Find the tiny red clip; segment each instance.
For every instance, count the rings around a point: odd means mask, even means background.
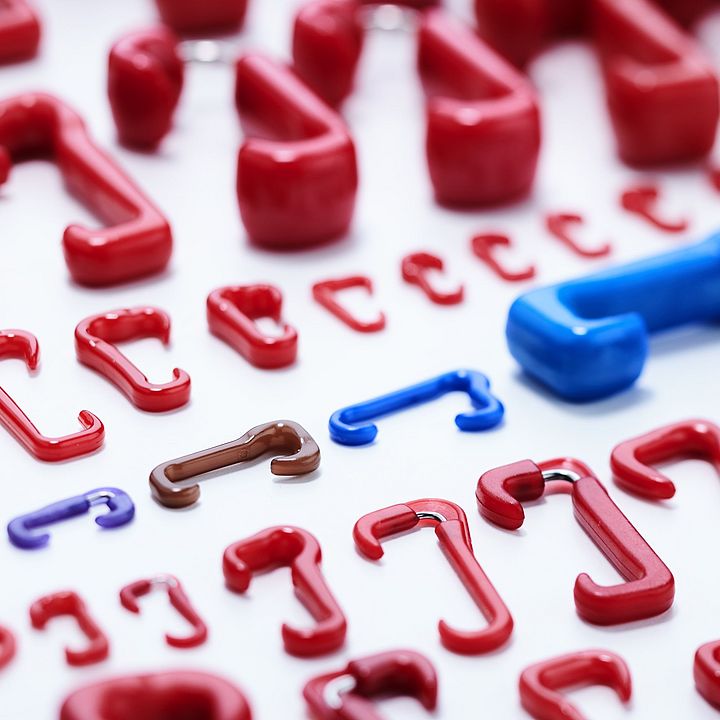
[[[0,182],[6,180],[11,164],[33,155],[51,158],[58,166],[69,191],[110,226],[99,229],[91,229],[75,224],[69,225],[64,231],[63,246],[66,261],[73,279],[82,285],[101,286],[124,282],[162,271],[169,261],[172,250],[172,235],[168,222],[142,191],[124,174],[116,163],[93,143],[80,116],[59,99],[49,95],[28,93],[0,102]]]
[[[437,708],[438,684],[436,672],[431,662],[421,654],[407,650],[394,650],[351,661],[341,670],[316,677],[307,682],[303,690],[303,695],[315,720],[382,720],[375,710],[372,697],[405,696],[416,698],[426,710],[433,711]]]
[[[512,634],[513,620],[506,606],[478,562],[473,552],[468,523],[464,511],[456,504],[440,499],[423,499],[396,505],[367,514],[358,520],[353,531],[354,541],[359,551],[368,559],[378,560],[385,554],[379,539],[417,528],[434,526],[435,533],[452,566],[488,622],[488,627],[479,631],[460,631],[449,626],[444,620],[440,620],[438,628],[443,645],[451,651],[463,654],[481,654],[495,650],[504,644]]]
[[[279,289],[270,285],[251,285],[249,286],[229,286],[216,289],[209,294],[207,300],[207,319],[211,332],[236,350],[253,365],[260,368],[278,368],[290,365],[297,359],[298,335],[294,327],[282,321],[282,295]],[[278,336],[263,334],[258,327],[256,320],[267,316],[282,327],[282,334]]]
[[[536,274],[536,269],[534,265],[529,265],[526,269],[519,271],[512,271],[505,268],[496,258],[494,252],[494,248],[499,247],[504,247],[511,248],[512,242],[508,236],[500,234],[489,233],[476,235],[471,239],[471,248],[476,257],[481,260],[502,279],[509,282],[516,282],[528,280],[534,278]]]
[[[671,499],[677,490],[674,484],[666,475],[651,466],[687,457],[699,457],[708,461],[720,472],[720,427],[711,421],[697,419],[693,419],[667,425],[618,444],[612,451],[611,466],[616,483],[631,493],[652,499]]]
[[[160,15],[163,23],[171,27],[178,33],[196,35],[237,32],[243,25],[249,0],[199,0],[155,0]]]
[[[24,0],[4,0],[0,5],[0,63],[9,63],[29,59],[35,56],[39,46],[41,31],[40,22],[36,14]]]
[[[90,615],[88,608],[80,597],[74,591],[63,591],[43,597],[32,604],[29,611],[32,626],[36,629],[43,630],[50,619],[62,616],[71,616],[75,618],[81,631],[85,634],[89,642],[88,647],[81,651],[76,651],[69,648],[65,649],[67,664],[74,666],[83,666],[103,661],[109,656],[109,642],[106,636]]]
[[[546,227],[549,232],[579,256],[587,258],[595,258],[607,256],[611,253],[612,247],[609,243],[593,248],[587,248],[578,243],[573,236],[568,227],[584,223],[583,215],[570,213],[555,213],[546,215]]]
[[[574,653],[537,663],[524,670],[520,676],[519,689],[522,706],[535,720],[584,720],[585,716],[559,691],[566,689],[596,685],[606,686],[614,690],[623,704],[629,703],[632,695],[632,682],[629,668],[623,659],[612,652],[601,650],[590,650]]]
[[[656,208],[660,193],[659,187],[650,185],[641,185],[630,187],[621,194],[621,206],[627,211],[643,218],[658,229],[671,233],[677,233],[684,232],[688,227],[688,221],[684,219],[673,221],[665,220],[656,213]]]
[[[0,386],[0,422],[32,455],[38,459],[50,462],[62,461],[93,452],[101,447],[104,441],[104,426],[98,417],[86,410],[80,412],[78,418],[83,429],[75,433],[57,438],[50,438],[43,436],[11,397]],[[0,359],[10,358],[23,360],[30,371],[36,370],[39,363],[39,345],[35,335],[21,330],[0,330]]]
[[[703,645],[697,650],[694,660],[694,679],[697,690],[706,701],[717,708],[720,708],[720,641],[714,641]]]
[[[432,271],[442,272],[445,264],[441,258],[433,254],[425,252],[409,254],[403,258],[401,265],[402,277],[407,283],[417,285],[433,303],[443,305],[452,305],[461,303],[464,297],[464,286],[460,285],[455,291],[443,292],[435,288],[429,278]]]
[[[313,298],[340,320],[353,330],[366,333],[381,331],[386,327],[386,318],[383,312],[379,312],[377,319],[373,321],[363,321],[358,319],[337,301],[335,294],[340,291],[352,288],[365,288],[371,296],[373,292],[373,284],[371,279],[365,276],[358,275],[335,279],[322,281],[314,284],[312,288]]]
[[[251,537],[228,546],[223,554],[223,571],[228,588],[234,592],[243,593],[247,590],[254,575],[281,567],[289,567],[296,594],[317,623],[312,628],[298,629],[286,623],[282,624],[282,635],[285,648],[288,653],[301,657],[311,657],[334,652],[344,644],[347,628],[346,618],[326,583],[321,570],[321,548],[315,537],[306,531],[295,527],[284,526],[268,528]]]
[[[185,637],[178,637],[167,633],[165,637],[167,644],[176,648],[191,648],[201,645],[206,641],[208,634],[207,626],[194,608],[182,586],[175,576],[167,574],[161,574],[148,579],[139,580],[122,588],[120,592],[120,600],[123,607],[134,613],[140,614],[140,608],[137,601],[139,597],[146,595],[158,588],[164,588],[167,592],[170,603],[193,628],[192,634]]]
[[[115,343],[144,338],[158,338],[165,345],[169,344],[171,321],[167,313],[155,307],[138,307],[99,314],[86,318],[78,324],[75,330],[76,353],[79,361],[99,372],[114,384],[140,409],[151,412],[162,412],[179,408],[189,402],[191,385],[190,377],[184,370],[173,368],[173,381],[162,384],[151,383],[143,373],[116,347]]]
[[[537,464],[528,459],[491,470],[483,474],[478,481],[476,495],[480,514],[490,522],[507,529],[516,530],[523,524],[525,516],[521,502],[536,500],[546,494],[557,492],[571,494],[576,520],[627,582],[611,586],[599,586],[585,572],[577,577],[574,590],[575,602],[578,614],[589,622],[600,625],[613,625],[657,616],[670,608],[674,599],[674,579],[671,572],[612,500],[604,487],[583,462],[569,458],[560,458]]]
[[[17,647],[14,634],[7,628],[0,625],[0,670],[4,668],[12,661],[15,656]]]

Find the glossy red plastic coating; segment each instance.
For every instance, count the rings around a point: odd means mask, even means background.
[[[368,559],[378,560],[385,554],[379,539],[417,528],[434,526],[435,533],[446,556],[476,604],[488,621],[487,627],[479,631],[462,631],[452,628],[443,619],[439,623],[438,628],[443,646],[454,652],[464,654],[481,654],[495,650],[503,645],[510,637],[513,627],[513,620],[506,606],[478,562],[473,552],[468,523],[464,511],[454,503],[437,499],[424,499],[396,505],[367,514],[358,520],[352,533],[358,550]]]
[[[536,500],[548,493],[559,492],[571,494],[576,519],[595,544],[627,582],[611,586],[599,586],[585,572],[576,579],[574,597],[578,614],[589,622],[600,625],[611,625],[654,617],[670,609],[674,599],[674,579],[671,572],[612,500],[604,487],[585,464],[570,458],[560,458],[537,464],[528,459],[488,471],[479,478],[476,493],[479,511],[488,521],[508,529],[518,529],[524,522],[524,512],[521,502]],[[572,472],[578,479],[546,480],[543,473]]]
[[[81,631],[85,634],[88,640],[88,647],[78,652],[69,648],[65,649],[66,660],[69,665],[76,666],[84,666],[103,661],[109,656],[109,641],[103,632],[93,619],[82,599],[74,591],[65,591],[42,597],[32,604],[29,611],[32,626],[36,629],[43,631],[50,619],[62,616],[71,616],[75,618]]]
[[[693,419],[667,425],[618,444],[611,453],[611,466],[616,483],[629,492],[651,499],[670,499],[675,495],[676,487],[669,477],[651,466],[688,458],[700,458],[708,461],[720,472],[720,427],[711,421],[699,419]]]
[[[83,429],[75,433],[57,438],[43,436],[11,397],[0,386],[0,423],[37,459],[50,462],[55,462],[69,459],[93,452],[101,447],[104,441],[104,427],[99,418],[89,411],[84,410],[79,413],[78,417]],[[29,371],[35,371],[39,363],[39,345],[35,335],[21,330],[2,330],[0,334],[0,360],[10,358],[23,360]]]
[[[289,567],[296,595],[317,622],[312,628],[299,629],[284,623],[282,627],[282,635],[285,648],[288,653],[301,657],[312,657],[333,652],[344,645],[347,628],[347,622],[341,609],[330,590],[321,572],[321,548],[315,537],[308,532],[299,528],[287,526],[279,526],[266,529],[247,539],[234,543],[226,548],[223,558],[223,571],[227,586],[234,592],[243,593],[247,590],[254,575],[281,567]]]
[[[480,234],[473,237],[471,241],[471,249],[475,256],[481,260],[502,279],[509,282],[516,282],[528,280],[534,278],[536,274],[536,269],[534,265],[529,265],[526,269],[518,271],[512,271],[507,269],[499,262],[495,256],[494,249],[497,247],[504,247],[511,248],[512,242],[508,236],[500,234],[490,233],[488,234]]]
[[[365,288],[371,295],[373,291],[373,284],[371,279],[365,276],[358,275],[318,282],[313,285],[312,292],[314,299],[350,328],[358,332],[370,333],[383,330],[386,325],[386,318],[384,313],[380,312],[376,320],[372,321],[364,321],[357,318],[338,302],[335,296],[337,292],[352,288]]]
[[[383,720],[382,716],[375,710],[372,698],[376,696],[384,697],[401,695],[416,698],[426,710],[431,711],[437,707],[438,682],[435,670],[431,662],[421,654],[407,650],[395,650],[351,661],[342,670],[325,674],[310,680],[303,689],[303,694],[314,720]],[[337,698],[329,696],[334,683],[347,681],[354,682],[354,688],[347,690],[343,685],[343,690],[337,693]]]
[[[207,300],[207,320],[212,333],[223,340],[236,350],[254,366],[262,368],[278,368],[290,365],[296,361],[298,342],[298,334],[294,327],[282,321],[282,295],[279,289],[270,285],[251,285],[249,286],[228,286],[216,289],[209,294]],[[276,323],[282,326],[282,334],[278,336],[265,335],[260,330],[256,321],[264,317],[269,317]]]
[[[411,254],[404,257],[401,263],[401,269],[402,277],[407,283],[417,285],[433,303],[441,305],[452,305],[461,303],[464,297],[464,288],[461,284],[456,290],[447,292],[441,291],[435,288],[430,279],[432,271],[442,272],[444,268],[444,261],[439,257],[431,253],[421,252]]]
[[[0,183],[6,180],[12,164],[29,157],[47,157],[57,164],[68,190],[111,227],[91,229],[73,223],[64,230],[63,247],[66,261],[73,279],[83,285],[100,286],[123,282],[159,272],[168,264],[172,250],[172,235],[168,222],[151,202],[111,159],[91,141],[81,117],[59,99],[45,94],[27,93],[0,102]]]
[[[151,383],[143,373],[116,347],[115,343],[146,338],[158,338],[165,346],[169,344],[171,321],[167,313],[155,307],[138,307],[103,313],[89,317],[80,322],[75,329],[76,353],[79,361],[99,372],[114,384],[140,409],[151,412],[163,412],[181,407],[190,401],[191,377],[183,370],[174,368],[172,381],[162,384]]]
[[[155,0],[162,22],[182,34],[197,35],[234,32],[238,31],[243,25],[249,0]]]
[[[632,187],[622,192],[620,201],[622,208],[646,220],[655,227],[665,232],[674,233],[684,232],[688,227],[688,222],[684,219],[673,221],[663,219],[656,211],[657,202],[660,196],[660,191],[658,187],[650,185],[641,185]]]
[[[358,182],[357,162],[354,145],[343,120],[314,93],[288,66],[257,54],[246,54],[237,61],[235,99],[245,138],[238,155],[237,194],[241,216],[250,239],[260,245],[285,248],[302,247],[335,239],[346,232],[352,219]]]
[[[695,654],[693,671],[696,688],[708,703],[720,709],[720,641],[714,641],[701,646]]]
[[[40,41],[41,31],[40,22],[37,15],[24,0],[4,0],[0,5],[0,63],[7,63],[30,59],[36,55]]]
[[[173,671],[167,672],[120,677],[90,685],[75,691],[66,698],[60,711],[60,720],[146,720],[179,720],[186,717],[195,720],[253,720],[250,707],[242,692],[235,685],[220,677],[203,672]]]
[[[166,633],[165,638],[168,645],[177,648],[191,648],[201,645],[206,641],[208,634],[207,626],[195,609],[179,581],[173,575],[163,575],[147,579],[139,580],[122,588],[119,595],[121,603],[127,610],[139,614],[140,608],[137,599],[148,594],[157,588],[164,588],[167,592],[170,603],[178,612],[192,627],[193,633],[183,638]]]
[[[611,253],[612,248],[609,243],[593,248],[587,248],[578,243],[569,228],[575,225],[584,224],[584,217],[578,214],[568,213],[556,213],[546,215],[546,226],[548,231],[575,253],[581,257],[590,258],[595,258],[607,256]]]
[[[7,628],[0,625],[0,671],[12,661],[15,656],[17,647],[14,634]]]
[[[624,660],[614,653],[603,650],[588,650],[567,655],[534,664],[523,671],[519,681],[519,690],[522,706],[535,720],[585,720],[586,716],[577,709],[560,691],[564,689],[571,689],[592,685],[603,685],[613,689],[623,703],[628,703],[632,695],[632,682],[629,669]]]

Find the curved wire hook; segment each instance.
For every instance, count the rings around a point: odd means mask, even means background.
[[[439,257],[433,254],[425,252],[418,252],[406,256],[402,259],[401,266],[402,277],[407,283],[417,285],[433,303],[441,305],[452,305],[461,303],[464,297],[464,286],[460,285],[455,291],[443,292],[435,288],[429,278],[431,270],[442,272],[445,266],[444,261]]]
[[[612,247],[609,243],[593,248],[586,248],[578,243],[569,230],[569,226],[572,226],[585,223],[582,215],[573,213],[553,213],[546,216],[546,226],[549,233],[559,240],[579,256],[587,258],[595,258],[607,256],[611,253]]]
[[[518,282],[528,280],[534,278],[536,274],[536,269],[534,265],[529,265],[526,269],[514,272],[507,269],[498,261],[494,254],[494,248],[499,247],[510,247],[512,242],[509,236],[495,233],[477,234],[471,239],[471,248],[474,255],[481,260],[502,279],[509,282]]]
[[[365,276],[358,275],[348,277],[317,282],[312,287],[313,298],[336,317],[353,330],[366,333],[381,331],[386,327],[386,317],[383,312],[379,312],[377,319],[369,322],[358,319],[339,303],[336,297],[336,293],[342,290],[353,288],[363,288],[367,290],[368,294],[373,295],[373,284],[371,279]]]
[[[623,209],[644,219],[660,230],[671,233],[678,233],[683,232],[687,229],[689,224],[686,219],[671,221],[665,220],[657,214],[656,209],[660,194],[660,189],[653,185],[641,185],[630,187],[621,194],[621,205]]]

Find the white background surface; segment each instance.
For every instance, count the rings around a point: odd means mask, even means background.
[[[105,62],[113,38],[153,21],[153,6],[146,0],[100,3],[90,0],[36,1],[45,23],[41,56],[34,62],[0,69],[0,97],[34,89],[54,91],[83,113],[98,144],[108,149],[170,217],[177,245],[166,275],[111,290],[87,290],[71,283],[59,247],[63,228],[71,221],[94,221],[64,190],[53,165],[33,162],[17,167],[0,195],[3,273],[0,285],[0,327],[32,330],[41,341],[41,372],[31,379],[20,362],[2,362],[0,381],[47,435],[73,432],[77,412],[86,407],[106,422],[106,446],[94,456],[59,465],[37,463],[6,432],[0,432],[2,522],[51,502],[107,484],[123,488],[136,500],[137,521],[120,531],[102,532],[87,516],[53,528],[50,548],[33,554],[0,542],[3,588],[0,619],[18,634],[19,656],[0,676],[0,719],[56,718],[63,696],[84,683],[121,674],[181,667],[218,671],[244,687],[259,719],[306,717],[300,688],[310,676],[343,666],[348,659],[399,646],[426,652],[440,672],[442,719],[523,717],[516,690],[518,674],[529,663],[574,650],[603,646],[628,660],[635,684],[633,705],[625,710],[606,688],[573,694],[590,718],[711,718],[716,714],[694,691],[691,666],[696,647],[720,636],[720,598],[716,549],[720,524],[720,483],[711,467],[694,461],[669,468],[680,489],[675,500],[660,505],[638,500],[611,486],[611,494],[676,575],[677,593],[673,610],[655,621],[608,629],[589,626],[576,616],[572,595],[574,577],[585,570],[602,584],[619,577],[573,519],[569,498],[557,496],[528,509],[526,527],[512,535],[481,521],[473,502],[476,477],[493,466],[529,457],[540,460],[563,454],[579,456],[609,484],[608,457],[616,441],[690,415],[718,420],[719,328],[691,329],[653,340],[650,361],[636,389],[610,400],[581,407],[558,402],[523,379],[504,345],[503,330],[508,304],[524,287],[505,285],[469,254],[469,237],[479,230],[510,231],[518,246],[509,262],[537,261],[543,284],[600,268],[606,261],[581,261],[543,233],[544,210],[584,211],[588,242],[613,240],[616,261],[662,252],[717,229],[719,199],[698,168],[661,174],[667,212],[686,214],[693,222],[685,237],[666,236],[619,210],[616,196],[627,182],[640,177],[616,162],[595,61],[588,49],[573,44],[544,55],[531,70],[543,99],[545,139],[536,190],[526,203],[493,212],[455,213],[434,206],[424,161],[424,107],[415,74],[413,36],[400,32],[370,35],[356,92],[344,109],[358,146],[362,183],[352,236],[330,247],[296,254],[274,254],[249,246],[239,220],[234,191],[235,158],[241,137],[232,102],[232,71],[223,67],[191,67],[175,128],[157,155],[140,155],[117,147],[105,93]],[[489,657],[463,658],[442,649],[435,626],[440,616],[461,627],[479,628],[484,622],[427,530],[388,542],[383,563],[369,563],[354,552],[350,530],[361,514],[428,495],[456,501],[467,510],[477,556],[514,615],[516,628],[510,645]],[[273,524],[297,524],[315,533],[323,547],[326,578],[349,617],[345,651],[309,662],[283,653],[280,622],[309,622],[283,570],[258,578],[245,598],[224,589],[220,560],[225,546]],[[320,471],[297,481],[275,479],[266,461],[203,483],[201,503],[187,511],[169,511],[152,502],[146,476],[158,462],[238,437],[255,424],[282,417],[296,419],[314,435],[324,452]],[[194,383],[191,405],[170,415],[141,414],[108,382],[76,363],[73,345],[73,326],[89,313],[151,303],[169,311],[174,323],[169,351],[151,339],[122,347],[157,382],[168,378],[174,365],[188,370]],[[486,371],[507,409],[504,427],[485,434],[461,434],[452,419],[468,402],[460,394],[380,421],[378,442],[369,448],[344,448],[329,441],[326,420],[335,409],[460,366]],[[295,367],[273,373],[255,369],[206,330],[205,297],[211,289],[228,283],[275,282],[285,294],[285,317],[300,330],[300,355]],[[80,592],[111,639],[111,659],[88,669],[71,669],[64,662],[63,646],[84,642],[70,620],[54,620],[44,633],[30,629],[27,606],[43,594],[67,588]],[[184,628],[161,594],[143,599],[140,618],[122,609],[116,596],[123,584],[160,572],[176,573],[211,629],[208,643],[194,651],[167,648],[162,634]],[[388,329],[371,337],[355,334],[310,300],[310,286],[316,280],[360,271],[377,282],[374,299],[345,297],[370,316],[378,306],[388,314]],[[466,282],[466,302],[455,308],[438,308],[399,278],[402,255],[425,248],[443,256],[453,277]],[[287,57],[294,0],[254,1],[241,44]],[[426,717],[412,700],[386,702],[387,718]],[[720,20],[704,26],[705,44],[720,49]]]

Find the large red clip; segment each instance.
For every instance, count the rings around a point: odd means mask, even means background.
[[[207,321],[212,333],[223,340],[236,350],[253,365],[260,368],[279,368],[294,364],[297,355],[298,335],[294,327],[282,321],[282,295],[279,289],[270,285],[252,285],[248,286],[228,286],[216,289],[209,294],[207,300]],[[282,335],[266,335],[261,332],[256,321],[265,317],[271,318],[274,322],[282,327]]]
[[[349,662],[344,669],[313,678],[304,686],[303,695],[315,720],[383,720],[374,708],[372,697],[405,696],[416,698],[426,710],[431,711],[437,707],[438,682],[435,670],[431,662],[419,653],[406,650],[396,650],[382,653]]]
[[[248,702],[239,688],[223,678],[203,672],[174,671],[168,672],[121,677],[87,686],[72,693],[64,701],[60,711],[60,720],[107,720],[111,717],[139,720],[190,717],[206,720],[252,720],[251,710]],[[113,708],[112,712],[117,714],[108,715],[108,708]]]
[[[584,720],[585,716],[560,691],[564,689],[570,689],[592,685],[604,685],[614,690],[622,703],[629,703],[632,695],[632,682],[629,668],[623,659],[612,652],[601,650],[589,650],[574,653],[537,663],[525,669],[520,676],[519,689],[522,706],[535,720]]]
[[[149,412],[161,412],[179,408],[189,402],[191,385],[190,376],[183,370],[174,367],[172,381],[162,384],[151,383],[143,373],[116,348],[116,343],[144,338],[159,338],[164,345],[169,344],[171,322],[169,316],[162,310],[151,307],[139,307],[94,315],[81,321],[75,329],[76,354],[80,362],[94,369],[106,377],[122,391],[136,407]]]
[[[81,411],[78,417],[83,429],[75,433],[57,438],[43,436],[11,397],[0,386],[0,423],[34,456],[38,459],[50,462],[62,461],[93,452],[101,447],[104,441],[104,426],[98,417],[86,410]],[[35,335],[21,330],[0,330],[0,359],[10,358],[23,360],[30,371],[36,370],[39,363],[39,345]]]
[[[612,500],[604,487],[585,464],[575,459],[561,458],[537,464],[528,459],[485,472],[478,481],[476,493],[479,511],[488,521],[507,529],[518,529],[524,522],[524,512],[521,502],[537,500],[547,493],[571,493],[576,520],[627,582],[612,586],[600,586],[584,573],[575,580],[574,597],[578,614],[589,622],[600,625],[611,625],[653,617],[669,609],[674,599],[674,579],[671,572]]]
[[[32,604],[29,611],[32,626],[36,629],[43,630],[50,619],[61,616],[71,616],[75,618],[81,631],[85,634],[89,642],[88,647],[81,651],[77,651],[70,648],[65,649],[66,660],[69,665],[76,666],[83,666],[96,663],[105,660],[109,654],[109,642],[106,636],[91,616],[87,607],[79,595],[72,591],[62,591],[43,597]]]
[[[243,593],[247,590],[254,575],[281,567],[289,567],[296,594],[317,623],[311,628],[299,629],[284,623],[282,627],[282,635],[285,648],[288,653],[301,657],[317,656],[333,652],[341,647],[345,640],[347,624],[343,613],[327,584],[321,570],[321,548],[315,537],[308,532],[299,528],[286,526],[269,528],[251,537],[233,544],[226,549],[223,558],[223,570],[227,586],[234,592]]]
[[[433,526],[437,537],[452,566],[488,622],[486,629],[475,631],[461,631],[451,627],[444,620],[440,620],[438,628],[442,643],[451,651],[463,654],[480,654],[495,650],[504,644],[512,633],[513,621],[508,609],[474,556],[466,515],[460,506],[445,500],[433,499],[424,499],[392,506],[367,514],[358,520],[352,533],[358,550],[366,557],[372,560],[378,560],[385,554],[379,539],[418,528]]]
[[[37,15],[24,0],[4,0],[0,5],[0,63],[9,63],[29,59],[35,56],[39,45],[41,32],[40,22]]]
[[[127,281],[162,271],[169,261],[172,250],[172,237],[169,224],[159,211],[115,163],[92,142],[80,116],[57,98],[43,94],[25,94],[0,102],[0,183],[6,180],[12,163],[31,156],[41,155],[52,159],[58,166],[68,189],[111,227],[100,229],[91,229],[75,224],[68,226],[64,231],[63,246],[67,265],[74,280],[84,285],[99,286]]]
[[[189,0],[155,0],[160,15],[163,23],[171,27],[178,33],[194,35],[204,35],[218,33],[237,32],[243,26],[248,4],[248,0]]]
[[[7,628],[0,625],[0,670],[7,666],[12,661],[15,656],[17,647],[14,634]]]

